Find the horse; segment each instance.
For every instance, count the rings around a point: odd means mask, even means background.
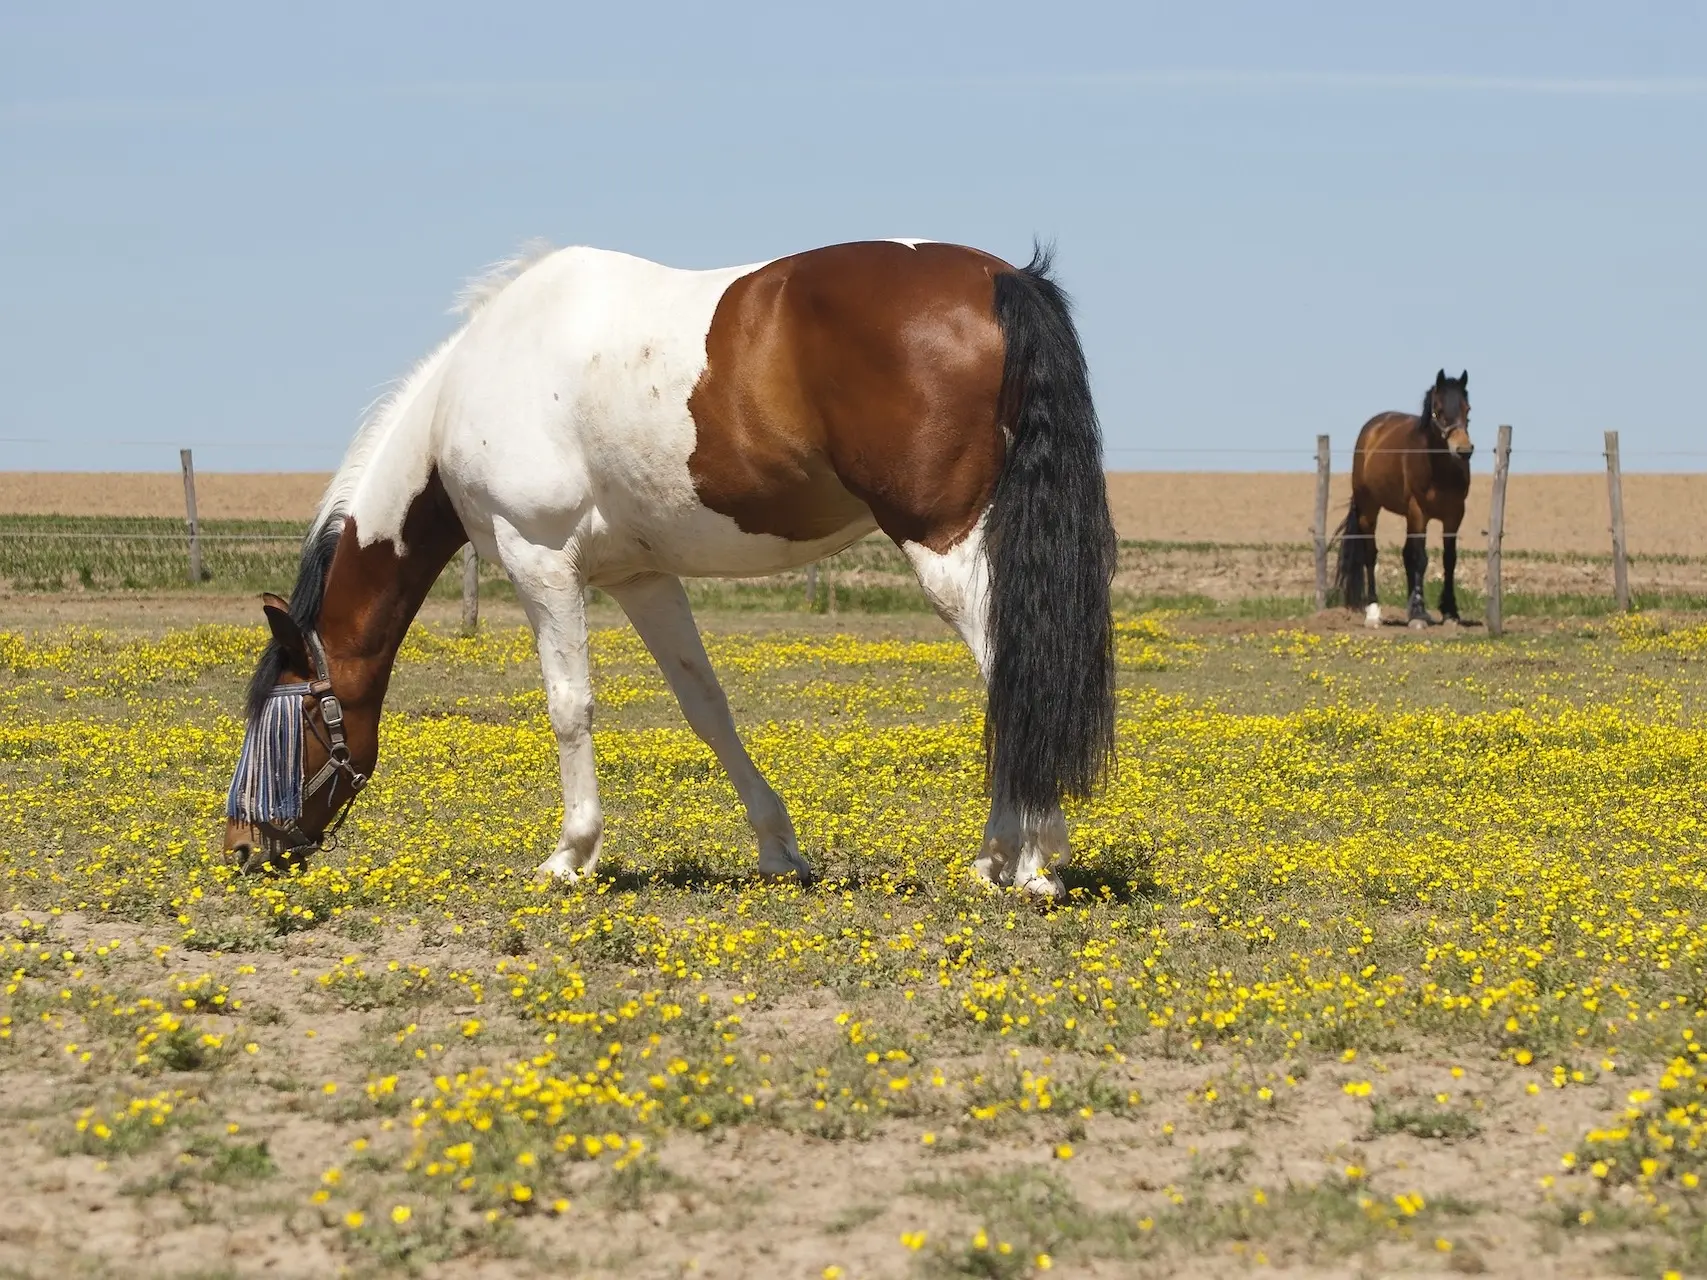
[[[461,327],[420,363],[358,429],[307,533],[291,598],[262,596],[270,636],[249,684],[244,744],[227,797],[224,856],[246,872],[300,864],[332,839],[378,762],[378,723],[395,655],[428,590],[465,542],[504,568],[535,634],[565,805],[559,837],[537,874],[570,884],[595,874],[604,826],[594,766],[585,589],[595,585],[618,601],[665,676],[688,723],[729,773],[757,842],[760,875],[811,883],[786,806],[749,758],[703,645],[681,580],[684,576],[749,577],[803,567],[879,529],[901,548],[933,606],[970,648],[986,687],[984,750],[988,816],[971,869],[985,883],[1058,899],[1070,853],[1062,799],[1092,794],[1112,763],[1115,707],[1111,587],[1117,543],[1108,505],[1099,426],[1079,336],[1046,248],[1019,267],[971,247],[910,240],[844,243],[731,269],[684,271],[620,253],[579,246],[516,258],[464,291]]]
[[[1407,534],[1403,557],[1407,581],[1409,625],[1417,627],[1431,624],[1422,593],[1427,566],[1426,529],[1431,519],[1442,523],[1444,584],[1439,604],[1443,620],[1459,620],[1454,581],[1457,538],[1471,481],[1470,462],[1474,449],[1469,433],[1468,373],[1449,380],[1443,368],[1424,396],[1420,414],[1387,412],[1375,415],[1362,428],[1356,441],[1352,466],[1352,495],[1340,542],[1336,570],[1337,588],[1347,608],[1365,608],[1372,626],[1380,620],[1375,581],[1375,525],[1382,509],[1406,516]]]

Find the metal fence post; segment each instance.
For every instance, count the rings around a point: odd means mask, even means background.
[[[189,561],[189,581],[193,584],[199,584],[203,577],[203,567],[199,536],[192,450],[180,449],[180,457],[185,495]]]
[[[462,616],[462,627],[464,635],[473,635],[477,631],[479,614],[478,583],[478,555],[471,542],[463,547]]]
[[[1327,557],[1329,492],[1331,467],[1330,437],[1326,434],[1318,434],[1316,451],[1317,475],[1315,513],[1313,531],[1315,566],[1315,606],[1319,612],[1327,607],[1328,591]]]
[[[1503,527],[1510,454],[1511,426],[1502,424],[1498,427],[1490,503],[1487,551],[1486,624],[1489,635],[1496,636],[1503,634],[1503,592],[1501,551],[1503,539]]]
[[[1613,551],[1614,590],[1617,607],[1620,612],[1628,612],[1631,604],[1628,580],[1626,532],[1622,499],[1618,431],[1605,431],[1605,454],[1607,470]]]

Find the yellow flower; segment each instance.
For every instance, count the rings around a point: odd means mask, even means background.
[[[1056,1146],[1053,1153],[1055,1158],[1061,1160],[1068,1160],[1073,1157],[1074,1151],[1071,1144],[1063,1143]]]
[[[402,1225],[408,1222],[413,1214],[409,1206],[400,1204],[394,1207],[391,1212],[391,1220],[398,1225]]]
[[[351,1229],[359,1229],[365,1224],[365,1214],[359,1210],[351,1210],[344,1215],[344,1224]]]

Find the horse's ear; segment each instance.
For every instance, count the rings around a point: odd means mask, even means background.
[[[1438,388],[1444,388],[1447,384],[1448,379],[1442,367],[1437,373],[1437,377],[1435,385]]]
[[[289,665],[293,670],[310,674],[314,669],[308,654],[308,647],[298,622],[290,615],[287,601],[271,593],[264,593],[261,597],[264,611],[274,642],[286,656]]]
[[[1458,380],[1461,389],[1467,390],[1468,382],[1467,370],[1462,372]]]

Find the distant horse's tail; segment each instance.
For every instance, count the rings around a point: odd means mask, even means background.
[[[1355,494],[1350,503],[1347,516],[1342,528],[1335,573],[1337,599],[1348,608],[1363,609],[1370,603],[1366,588],[1368,567],[1374,552],[1373,539],[1362,535]]]
[[[1025,268],[995,276],[994,312],[1006,346],[997,412],[1010,437],[985,527],[990,574],[989,624],[992,646],[985,732],[986,770],[995,803],[1040,816],[1066,796],[1083,796],[1095,788],[1112,759],[1114,736],[1114,662],[1110,591],[1118,547],[1108,504],[1100,431],[1091,396],[1086,362],[1064,293],[1049,276],[1050,253],[1039,249]]]

